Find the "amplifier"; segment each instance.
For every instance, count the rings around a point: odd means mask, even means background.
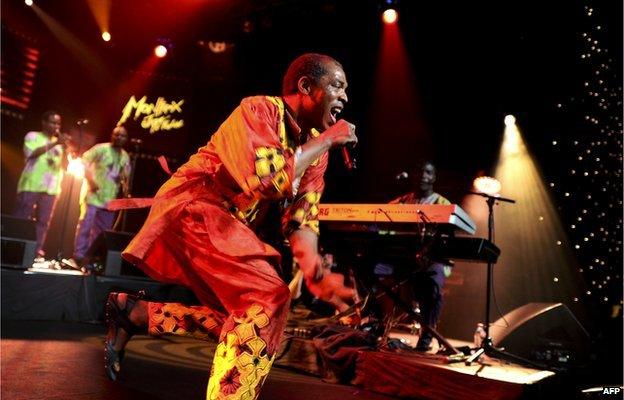
[[[1,262],[3,267],[7,267],[23,269],[31,268],[34,261],[36,248],[36,227],[33,220],[17,218],[10,215],[3,214],[0,216],[1,256]]]

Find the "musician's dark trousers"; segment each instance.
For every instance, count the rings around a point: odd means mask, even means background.
[[[17,199],[14,216],[25,219],[32,219],[36,221],[36,251],[38,256],[44,256],[43,248],[45,241],[47,232],[57,200],[57,196],[45,193],[33,192],[21,192],[17,194]]]
[[[111,229],[115,220],[116,212],[86,204],[86,210],[81,213],[81,217],[79,221],[75,239],[74,254],[74,258],[78,260],[84,258],[85,255],[89,247],[101,232]]]
[[[424,276],[417,278],[415,284],[415,296],[419,303],[420,307],[420,311],[423,322],[433,328],[435,328],[440,316],[443,302],[442,291],[446,277],[444,273],[445,266],[440,263],[432,263],[427,270]],[[427,331],[421,331],[423,332],[418,342],[417,347],[418,350],[428,350],[431,343],[432,335]]]

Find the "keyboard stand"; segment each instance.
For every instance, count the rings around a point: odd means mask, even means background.
[[[422,328],[430,332],[445,349],[446,352],[450,353],[448,357],[449,362],[463,362],[467,356],[453,346],[434,328],[423,322],[421,315],[415,311],[396,294],[393,290],[397,289],[411,280],[411,278],[407,278],[392,287],[388,287],[381,282],[377,282],[382,291],[375,296],[376,301],[387,295],[392,300],[394,304],[410,316],[414,320],[419,323]],[[363,311],[366,306],[370,301],[370,292],[364,300],[352,306],[348,309],[338,314],[331,317],[332,320],[337,320],[342,317],[356,314],[356,309]],[[381,339],[381,343],[387,343],[388,329],[385,329],[383,337]]]

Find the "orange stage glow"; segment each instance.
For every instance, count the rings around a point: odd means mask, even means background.
[[[388,9],[384,11],[382,15],[382,19],[385,24],[393,24],[397,22],[398,18],[398,12],[394,9]]]
[[[83,179],[85,170],[84,166],[80,157],[74,158],[70,155],[68,155],[68,161],[67,172],[73,176],[78,179]]]
[[[111,40],[111,34],[108,32],[106,31],[102,33],[102,39],[107,42]]]
[[[17,182],[21,174],[23,163],[24,165],[24,157],[22,148],[5,141],[0,141],[0,160],[2,171],[7,173],[10,177],[9,181],[13,181]]]

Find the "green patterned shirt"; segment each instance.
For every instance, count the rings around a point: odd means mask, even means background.
[[[102,208],[106,207],[107,202],[117,198],[119,192],[122,179],[128,179],[130,174],[130,159],[128,153],[122,149],[118,150],[114,149],[111,143],[102,143],[94,146],[83,154],[81,158],[85,166],[85,173],[90,173],[93,180],[99,187],[95,192],[88,189],[85,199],[86,204]]]
[[[51,138],[41,132],[30,131],[25,136],[23,149],[26,160],[24,168],[18,183],[17,192],[31,192],[46,193],[52,195],[58,195],[61,190],[61,183],[63,175],[62,166],[62,160],[64,153],[61,146],[55,146],[46,152],[35,158],[29,158],[34,150],[50,143],[56,142],[57,138]]]

